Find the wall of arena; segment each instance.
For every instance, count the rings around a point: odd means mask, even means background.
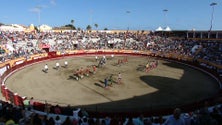
[[[73,50],[71,51],[66,51],[65,53],[57,52],[52,52],[32,55],[28,58],[23,57],[10,60],[4,62],[0,64],[0,72],[1,78],[0,76],[1,87],[1,91],[2,95],[5,99],[7,101],[17,106],[23,106],[24,97],[22,97],[16,93],[12,92],[9,88],[6,87],[5,82],[7,78],[15,72],[27,66],[35,64],[43,61],[56,59],[65,57],[82,55],[101,54],[119,54],[136,55],[140,55],[157,57],[168,60],[175,61],[188,65],[203,71],[207,73],[213,77],[217,80],[219,84],[221,84],[221,80],[219,75],[214,72],[210,71],[210,70],[200,66],[199,63],[205,63],[209,65],[211,65],[219,69],[222,69],[222,66],[211,63],[204,60],[197,60],[197,62],[193,62],[193,58],[188,56],[181,55],[177,55],[172,53],[161,54],[157,52],[158,53],[153,53],[149,51],[128,50]],[[195,105],[195,107],[191,104],[183,108],[188,110],[192,109],[199,108],[200,105]],[[40,105],[44,105],[43,103],[39,102]],[[211,100],[218,100],[216,99],[208,99]],[[164,111],[160,111],[158,112],[162,112]]]

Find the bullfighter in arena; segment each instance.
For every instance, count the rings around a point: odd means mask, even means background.
[[[93,68],[90,70],[90,73],[95,74],[97,70],[97,67],[94,65],[90,66]]]
[[[120,72],[119,71],[118,78],[118,84],[120,84],[122,79],[122,76]]]
[[[111,57],[111,59],[114,58],[114,54],[112,54]]]
[[[108,78],[105,78],[104,81],[104,88],[107,88],[108,86]]]
[[[113,78],[113,74],[111,74],[109,78],[110,84],[111,87],[114,81]]]
[[[58,70],[60,66],[59,62],[56,62],[56,64],[55,69]]]
[[[90,67],[88,65],[84,70],[84,75],[89,76],[90,71]]]
[[[84,76],[84,71],[83,67],[81,67],[79,72],[80,78],[83,78]]]
[[[80,74],[80,70],[78,69],[73,71],[73,75],[76,80],[80,80],[78,79],[81,78]]]
[[[68,66],[68,62],[66,60],[64,63],[64,67],[67,68]]]
[[[45,64],[44,69],[42,71],[46,73],[48,72],[48,66],[49,65]]]
[[[95,56],[96,62],[98,61],[98,56]]]
[[[150,70],[150,64],[148,63],[147,62],[145,72],[149,72]]]

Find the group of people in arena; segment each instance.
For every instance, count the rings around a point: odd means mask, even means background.
[[[112,87],[114,82],[118,83],[116,84],[121,84],[122,82],[122,75],[119,71],[117,78],[117,81],[114,80],[114,74],[109,75],[111,76],[105,77],[104,82],[104,88],[108,88],[109,86]]]
[[[43,69],[41,70],[46,73],[47,73],[49,69],[48,64],[45,64]],[[55,66],[52,68],[58,70],[61,66],[60,67],[60,63],[58,62],[56,62]],[[62,67],[67,68],[68,66],[68,61],[65,61],[63,66]]]
[[[73,70],[73,75],[76,80],[78,80],[84,78],[84,76],[89,76],[91,74],[95,74],[97,70],[97,67],[94,65],[90,65],[92,66],[88,66],[84,68],[82,67],[75,70]]]
[[[124,59],[118,59],[117,65],[120,66],[123,64],[129,63],[128,62],[128,57],[126,56],[124,57],[122,58]]]
[[[103,56],[102,58],[99,59],[97,58],[96,58],[96,61],[99,60],[98,65],[97,67],[99,67],[99,68],[106,64],[107,59],[106,56]],[[96,56],[97,57],[97,56]]]
[[[158,60],[153,60],[155,61],[151,61],[147,63],[145,68],[145,72],[148,72],[153,69],[157,67],[158,65]]]

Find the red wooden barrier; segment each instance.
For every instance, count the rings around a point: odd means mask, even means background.
[[[56,52],[54,51],[50,52],[48,52],[48,57],[55,57],[56,56]]]
[[[6,101],[9,101],[9,89],[8,91],[7,87],[4,88],[5,93],[5,97]]]
[[[3,96],[4,98],[5,96],[5,85],[3,84],[1,84],[1,92]]]
[[[14,93],[14,104],[17,106],[23,106],[24,104],[23,105],[23,101],[22,97],[21,97],[16,93]]]

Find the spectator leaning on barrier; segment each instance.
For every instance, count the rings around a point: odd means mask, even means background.
[[[73,112],[73,118],[77,120],[79,120],[79,115],[78,114],[81,110],[81,108],[76,108],[78,109],[74,109]]]
[[[61,107],[58,105],[57,104],[54,108],[54,113],[57,114],[61,114],[62,112],[61,111]]]
[[[181,110],[178,108],[176,108],[173,113],[173,115],[169,116],[167,120],[165,121],[163,125],[185,125],[185,123],[183,117],[181,117]]]
[[[55,119],[55,125],[62,125],[62,120],[61,122],[60,116],[57,115]]]
[[[23,97],[23,103],[25,107],[26,108],[30,107],[30,101],[27,97]]]
[[[35,98],[31,97],[29,102],[30,104],[30,106],[33,110],[34,103],[34,99]]]
[[[71,120],[69,116],[67,116],[65,120],[62,124],[63,125],[73,125]]]

